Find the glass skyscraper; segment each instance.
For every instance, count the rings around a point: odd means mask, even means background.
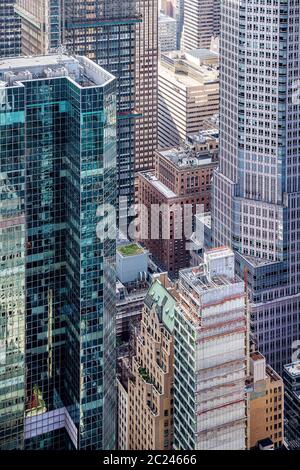
[[[298,0],[254,0],[238,1],[226,0],[221,3],[220,72],[220,158],[219,169],[215,172],[213,190],[213,233],[215,245],[225,244],[234,248],[237,254],[237,273],[246,279],[250,297],[251,324],[253,334],[260,350],[275,369],[280,373],[284,364],[291,362],[293,350],[298,348],[299,341],[300,287],[300,104],[299,96],[300,70],[299,52],[300,41]]]
[[[136,27],[142,20],[136,9],[136,0],[103,0],[99,1],[73,0],[17,0],[18,5],[17,10],[22,20],[22,52],[29,55],[39,53],[56,52],[58,47],[61,43],[69,52],[85,56],[102,66],[117,78],[117,99],[118,121],[117,131],[118,135],[117,148],[118,196],[127,197],[129,206],[134,202],[134,176],[135,120],[139,115],[135,108],[135,61]]]
[[[0,65],[1,126],[0,181],[0,231],[1,255],[0,299],[0,449],[22,448],[31,449],[114,449],[115,431],[115,327],[114,322],[115,304],[115,252],[116,224],[114,211],[108,209],[116,205],[116,81],[113,76],[87,58],[51,55],[28,58],[10,59]]]

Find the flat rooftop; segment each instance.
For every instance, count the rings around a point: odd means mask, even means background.
[[[145,172],[141,173],[146,180],[150,182],[150,184],[154,187],[165,197],[169,199],[178,197],[177,196],[171,189],[170,189],[164,184],[160,181],[158,179],[153,173],[149,172]]]
[[[126,257],[131,256],[135,256],[140,254],[145,253],[145,250],[139,245],[135,243],[130,243],[132,244],[125,244],[117,247],[117,251],[123,256]]]
[[[50,54],[45,56],[7,58],[4,60],[0,60],[0,86],[5,87],[20,86],[23,82],[51,78],[66,77],[75,83],[81,88],[103,86],[114,80],[114,76],[86,57],[78,56],[70,56],[66,54]]]
[[[205,84],[210,83],[216,83],[218,86],[218,73],[217,69],[203,65],[196,66],[193,64],[190,66],[195,68],[192,75],[192,69],[188,71],[189,64],[187,62],[185,71],[177,69],[173,70],[165,66],[165,64],[161,61],[159,64],[159,76],[164,77],[166,80],[171,81],[179,87],[185,89],[191,87],[198,87]]]
[[[291,376],[296,377],[296,376],[300,376],[300,361],[296,361],[296,362],[285,365],[284,368]]]
[[[214,59],[218,59],[219,55],[217,52],[207,49],[193,49],[195,50],[190,50],[185,52],[186,57],[191,56],[201,60]]]
[[[211,164],[212,160],[211,156],[207,153],[202,153],[197,151],[189,145],[182,147],[177,147],[161,150],[158,153],[167,159],[179,169],[190,168],[192,167],[195,168],[203,166],[207,166]]]
[[[179,279],[186,282],[197,294],[201,295],[206,292],[210,290],[214,290],[225,286],[229,286],[235,284],[240,284],[241,281],[235,278],[231,278],[227,276],[222,275],[210,276],[206,269],[205,264],[201,264],[197,267],[189,268],[180,270],[179,275]]]
[[[216,128],[211,128],[209,129],[201,130],[196,134],[194,134],[187,136],[187,142],[194,143],[204,144],[213,140],[215,140],[217,143],[219,139],[219,130]]]
[[[275,260],[270,260],[262,258],[260,258],[249,255],[242,254],[237,252],[237,257],[243,258],[244,259],[250,264],[254,267],[258,267],[267,266],[273,264],[281,263],[281,261]]]

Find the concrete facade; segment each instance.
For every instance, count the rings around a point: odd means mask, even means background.
[[[185,142],[188,136],[196,133],[203,128],[204,121],[218,112],[219,104],[218,59],[218,54],[208,50],[201,49],[186,53],[178,52],[162,53],[159,65],[158,74],[158,142],[159,148],[163,148],[176,146],[183,142]]]

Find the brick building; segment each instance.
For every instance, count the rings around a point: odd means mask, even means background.
[[[211,181],[213,170],[216,166],[216,146],[209,147],[203,143],[203,146],[187,145],[183,147],[166,149],[156,152],[155,159],[155,169],[151,172],[139,172],[138,177],[138,194],[137,198],[140,205],[140,212],[137,220],[138,238],[150,251],[154,259],[162,269],[167,270],[172,278],[177,276],[179,269],[189,266],[190,254],[186,241],[190,236],[193,230],[193,215],[198,211],[209,211],[210,207]]]

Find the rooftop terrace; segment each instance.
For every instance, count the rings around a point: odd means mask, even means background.
[[[118,247],[117,250],[120,254],[126,257],[129,256],[133,256],[138,255],[144,253],[144,252],[143,248],[139,245],[135,243],[130,243],[132,244],[129,244],[121,246]]]

